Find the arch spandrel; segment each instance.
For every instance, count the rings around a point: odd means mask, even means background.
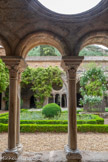
[[[0,45],[2,45],[5,50],[6,57],[7,56],[11,56],[12,55],[11,48],[9,44],[5,38],[1,35],[0,36]]]
[[[63,56],[68,55],[69,55],[69,51],[67,47],[67,46],[63,40],[63,39],[60,38],[54,34],[47,32],[39,32],[31,34],[30,34],[25,37],[25,38],[21,40],[16,49],[15,54],[16,56],[20,56],[24,58],[26,57],[28,52],[33,48],[39,45],[43,45],[44,44],[53,46],[59,50],[59,51]]]

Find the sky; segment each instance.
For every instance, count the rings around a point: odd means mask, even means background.
[[[69,14],[75,14],[83,12],[90,9],[98,4],[101,0],[37,0],[44,5],[46,7],[53,11],[58,12],[56,13]]]
[[[95,45],[100,47],[100,48],[108,50],[108,48],[102,45],[97,45],[97,44]]]

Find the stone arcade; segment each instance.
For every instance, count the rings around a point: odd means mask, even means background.
[[[108,0],[103,0],[95,7],[83,13],[75,15],[63,15],[55,13],[49,10],[44,7],[36,0],[0,0],[0,38],[1,44],[5,49],[6,53],[6,57],[1,57],[8,67],[10,74],[10,78],[9,114],[9,120],[8,143],[8,147],[6,151],[1,155],[6,158],[9,157],[16,158],[21,154],[22,146],[19,139],[20,135],[20,129],[19,120],[20,116],[19,111],[19,102],[20,98],[19,96],[20,78],[20,74],[26,66],[25,59],[28,51],[32,48],[38,45],[44,44],[48,44],[54,46],[59,50],[62,55],[62,65],[63,69],[67,72],[68,86],[69,90],[68,99],[69,119],[68,136],[68,144],[65,148],[66,156],[69,162],[77,162],[81,161],[81,155],[77,148],[77,140],[76,117],[76,98],[75,94],[76,90],[76,71],[81,62],[82,62],[83,58],[78,56],[80,50],[87,45],[92,44],[100,44],[104,45],[108,47]]]

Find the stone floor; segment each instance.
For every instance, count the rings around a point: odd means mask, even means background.
[[[66,160],[64,151],[52,151],[50,152],[42,152],[38,153],[34,152],[25,152],[21,155],[17,161],[18,162],[33,162],[31,161],[38,162],[64,162],[68,161]],[[82,162],[108,162],[108,152],[93,152],[83,151],[81,152],[82,156]],[[8,160],[4,161],[6,162]],[[0,156],[1,158],[1,154]]]

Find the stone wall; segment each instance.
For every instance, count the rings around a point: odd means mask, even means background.
[[[5,52],[4,48],[0,46],[0,56],[5,56]]]
[[[30,56],[26,58],[26,63],[27,61],[28,66],[35,68],[40,67],[40,66],[46,68],[49,66],[57,66],[61,69],[62,69],[61,66],[61,57],[59,56]],[[108,56],[86,56],[83,61],[79,67],[77,71],[77,82],[79,81],[81,76],[83,72],[87,70],[89,62],[90,63],[95,63],[97,67],[98,66],[101,66],[107,76],[108,70]]]
[[[61,57],[59,56],[28,56],[30,57],[26,57],[26,61],[28,65],[28,66],[33,67],[35,68],[40,66],[44,67],[53,66],[57,66],[61,68]],[[106,73],[108,70],[108,56],[85,56],[83,61],[79,67],[78,70],[78,72],[82,72],[86,70],[88,64],[94,62],[96,62],[94,63],[98,66],[101,66],[105,71]]]

